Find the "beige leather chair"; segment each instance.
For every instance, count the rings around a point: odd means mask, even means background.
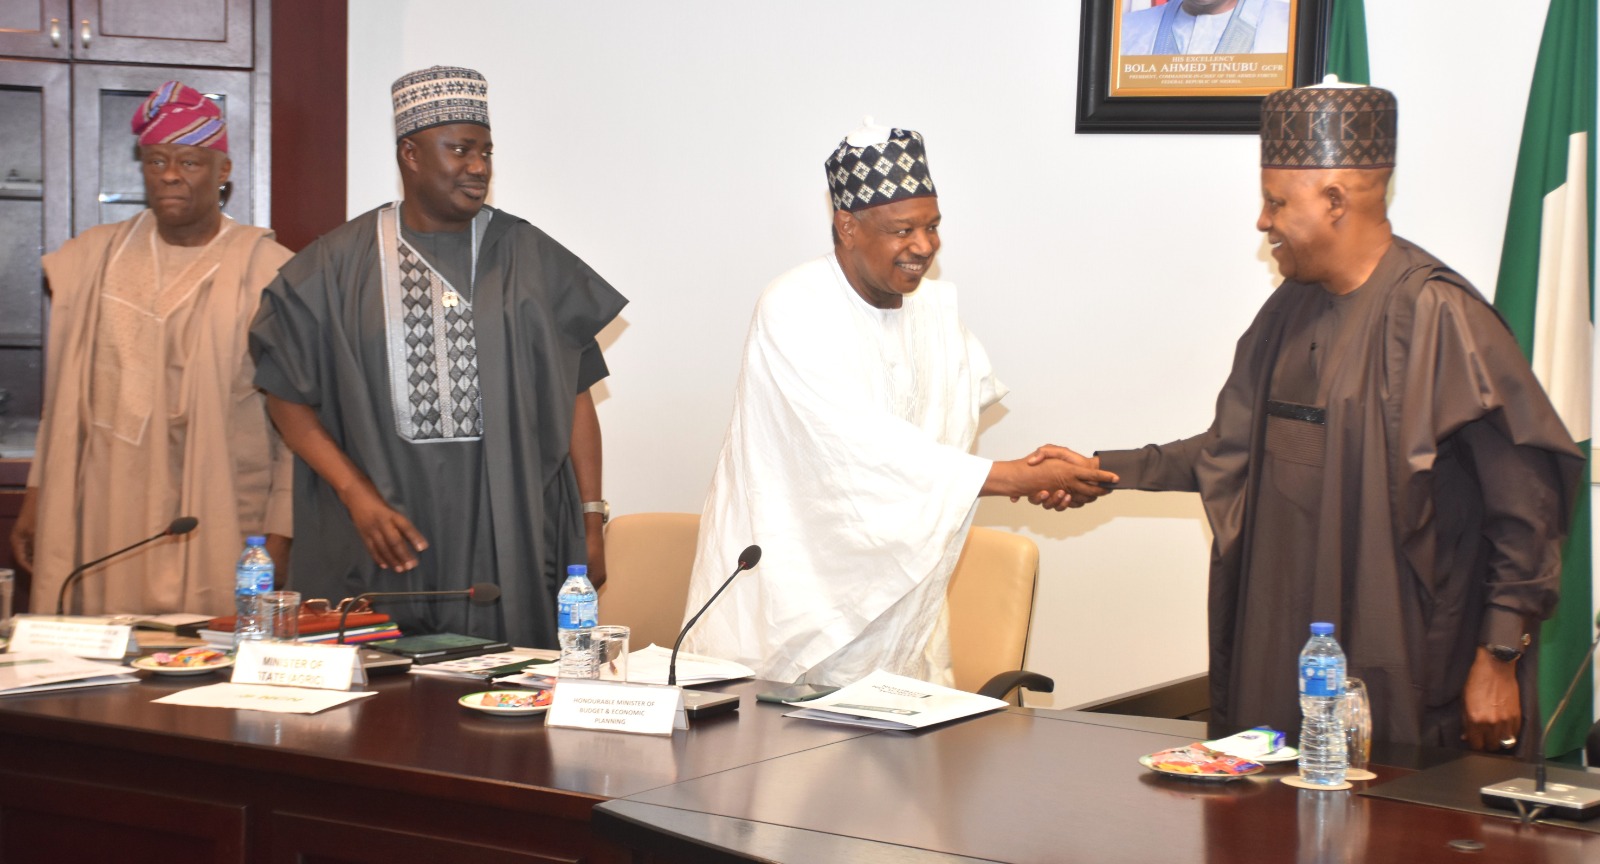
[[[956,688],[1000,697],[1018,686],[1049,693],[1054,682],[1043,676],[1022,672],[1039,561],[1038,547],[1029,538],[989,528],[973,527],[947,591],[950,613],[950,641]]]
[[[1046,677],[1021,671],[1026,649],[1039,556],[1037,546],[1025,537],[984,527],[973,527],[946,594],[950,605],[950,638],[956,688],[1002,698],[1018,686],[1049,693],[1053,683]],[[619,516],[609,522],[606,535],[608,579],[599,590],[599,622],[630,626],[630,647],[635,651],[652,643],[671,648],[681,627],[698,535],[699,515],[688,513],[642,513]]]
[[[599,590],[599,623],[630,626],[630,650],[638,650],[652,643],[671,649],[682,624],[699,528],[699,514],[658,512],[621,515],[609,521],[606,530],[607,581]]]

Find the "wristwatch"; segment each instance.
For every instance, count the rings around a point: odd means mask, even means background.
[[[1523,633],[1519,646],[1515,647],[1496,644],[1488,644],[1483,646],[1493,658],[1501,662],[1512,662],[1520,658],[1531,641],[1531,636]]]
[[[593,513],[597,513],[601,515],[602,525],[609,521],[610,513],[609,505],[607,501],[602,499],[597,501],[585,502],[581,505],[583,514]]]

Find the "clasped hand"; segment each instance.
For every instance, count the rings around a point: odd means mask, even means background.
[[[1025,476],[1025,488],[1031,490],[1026,497],[1030,503],[1055,511],[1080,507],[1110,493],[1119,479],[1114,473],[1100,470],[1098,457],[1086,457],[1069,448],[1050,444],[1038,448],[1023,461]],[[1018,501],[1023,496],[1017,495],[1010,500]]]

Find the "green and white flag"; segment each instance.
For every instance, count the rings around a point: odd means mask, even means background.
[[[1595,185],[1596,75],[1596,0],[1551,0],[1534,72],[1516,170],[1494,305],[1507,319],[1569,432],[1588,456],[1591,423]],[[1553,618],[1543,626],[1539,675],[1542,716],[1548,719],[1593,639],[1589,474],[1587,465],[1571,532],[1564,550],[1560,601]],[[1586,675],[1546,745],[1547,753],[1560,754],[1581,747],[1594,717],[1593,677]]]
[[[1333,0],[1330,18],[1326,71],[1337,76],[1341,82],[1368,85],[1372,83],[1369,68],[1363,0]]]

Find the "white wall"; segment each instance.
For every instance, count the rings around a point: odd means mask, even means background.
[[[1251,136],[1073,135],[1079,3],[928,0],[913,4],[810,0],[804,3],[698,2],[411,2],[350,0],[350,214],[396,197],[388,87],[400,73],[436,63],[475,66],[488,76],[497,152],[494,203],[538,224],[596,267],[633,301],[602,339],[612,371],[600,407],[606,442],[606,490],[614,511],[699,510],[727,419],[745,331],[757,292],[776,274],[828,248],[823,158],[864,115],[924,132],[945,218],[938,276],[962,285],[965,321],[985,342],[1013,394],[987,417],[978,452],[1012,459],[1049,440],[1087,451],[1169,440],[1203,430],[1237,338],[1277,280],[1254,221],[1257,213],[1257,144]],[[1492,293],[1521,121],[1543,15],[1484,0],[1458,0],[1448,17],[1419,2],[1367,3],[1374,76],[1399,95],[1401,148],[1392,212],[1397,228]],[[1204,670],[1204,587],[1209,534],[1194,496],[1124,492],[1065,516],[986,499],[978,522],[1030,534],[1044,553],[1029,667],[1056,677],[1058,707]]]

